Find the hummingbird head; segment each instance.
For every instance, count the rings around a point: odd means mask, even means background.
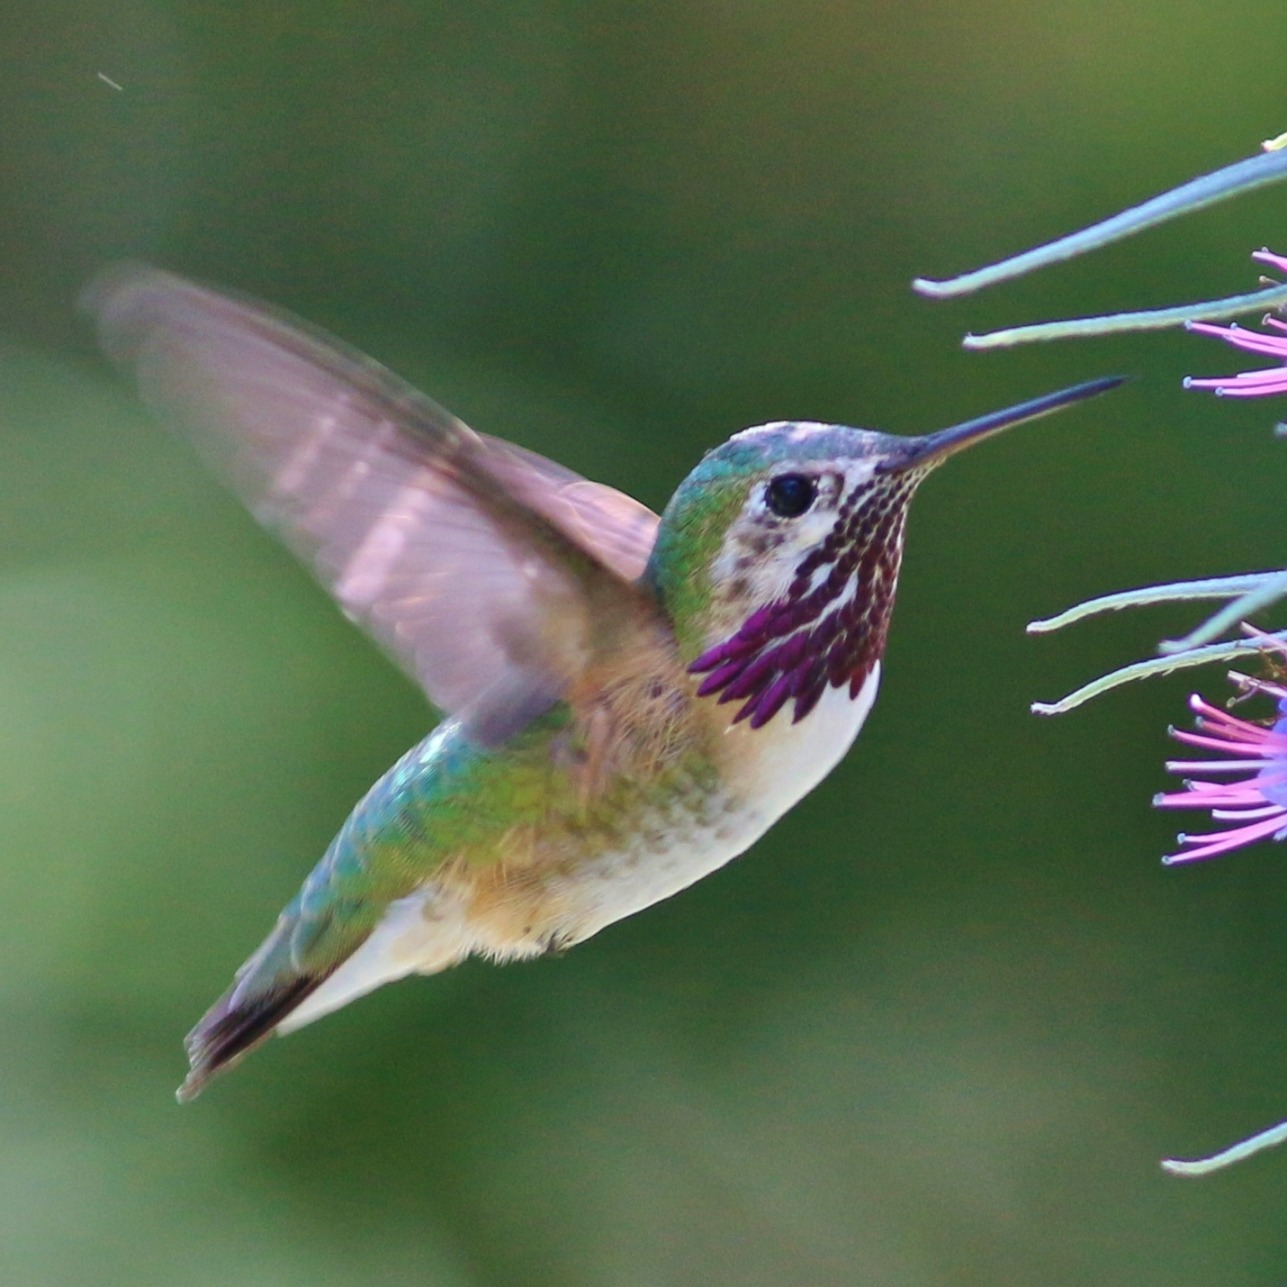
[[[708,454],[681,485],[665,510],[647,574],[668,609],[689,671],[702,676],[697,696],[742,703],[734,718],[758,729],[792,701],[794,722],[807,716],[828,686],[846,686],[855,696],[883,653],[901,560],[907,506],[919,483],[948,456],[1003,429],[1105,391],[1120,381],[1101,379],[934,433],[912,438],[813,422],[777,422],[745,430]]]

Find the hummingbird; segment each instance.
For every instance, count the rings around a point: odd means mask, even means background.
[[[307,563],[343,609],[411,675],[445,718],[368,789],[265,939],[185,1040],[191,1070],[176,1095],[186,1102],[273,1033],[290,1032],[397,978],[438,972],[472,955],[505,962],[563,950],[692,884],[742,853],[835,767],[857,736],[875,700],[901,560],[908,503],[922,480],[947,457],[1002,430],[1096,396],[1121,380],[1094,380],[932,433],[908,437],[811,421],[779,421],[746,429],[706,454],[658,515],[626,495],[515,445],[476,432],[375,361],[284,313],[147,266],[123,264],[98,277],[84,297],[109,358],[136,376],[144,402],[182,433],[255,515]]]

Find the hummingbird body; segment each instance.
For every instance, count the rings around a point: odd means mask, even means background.
[[[513,445],[475,433],[371,360],[268,310],[149,268],[123,267],[103,276],[86,295],[108,354],[137,373],[145,398],[182,429],[257,515],[310,563],[345,611],[394,654],[448,718],[369,789],[264,942],[187,1038],[191,1071],[178,1095],[186,1100],[275,1030],[289,1031],[394,978],[440,970],[472,954],[503,961],[568,947],[691,884],[744,851],[837,764],[857,735],[876,696],[910,497],[925,475],[952,452],[1004,428],[1101,392],[1118,381],[1096,381],[915,439],[811,422],[779,422],[744,431],[704,457],[659,517],[627,497]]]
[[[632,746],[598,788],[586,784],[584,765],[568,754],[565,739],[576,720],[565,706],[548,713],[499,753],[472,744],[456,721],[447,721],[391,768],[359,803],[274,933],[303,962],[333,958],[340,943],[360,933],[361,945],[278,1025],[280,1032],[292,1031],[385,982],[414,973],[432,974],[472,954],[504,961],[572,947],[612,923],[672,895],[739,855],[833,768],[854,740],[874,698],[878,678],[874,672],[857,701],[834,689],[823,697],[809,725],[785,723],[770,736],[751,736],[745,725],[729,728],[727,716],[668,739],[665,752],[637,751],[657,730],[630,723],[618,731]],[[280,948],[271,937],[260,966],[250,966],[239,987],[275,986],[281,977]],[[384,909],[373,927],[361,913],[381,903]],[[393,878],[372,899],[377,872]],[[358,896],[350,904],[345,886],[357,886]]]

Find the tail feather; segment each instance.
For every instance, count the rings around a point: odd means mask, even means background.
[[[296,905],[292,904],[279,918],[274,930],[238,971],[232,985],[206,1012],[184,1040],[191,1071],[175,1095],[182,1104],[195,1098],[213,1077],[229,1069],[272,1034],[279,1023],[334,972],[334,964],[319,960],[313,968],[301,963],[294,950],[301,926]]]
[[[233,985],[214,1003],[184,1040],[191,1070],[176,1095],[181,1104],[195,1098],[212,1078],[235,1065],[276,1030],[291,1031],[383,983],[413,973],[439,969],[461,958],[468,948],[458,933],[447,938],[436,958],[426,953],[426,938],[441,932],[441,925],[428,923],[423,914],[424,895],[419,893],[386,903],[368,898],[337,898],[330,880],[331,867],[323,863],[280,917],[272,932],[238,971]]]
[[[326,974],[314,976],[294,976],[268,992],[246,996],[241,985],[235,985],[211,1007],[184,1040],[191,1070],[175,1096],[181,1104],[189,1102],[199,1094],[213,1077],[229,1069],[270,1036],[280,1021],[323,982]]]

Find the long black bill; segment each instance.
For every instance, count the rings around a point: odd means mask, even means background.
[[[963,449],[1015,425],[1040,418],[1075,404],[1100,395],[1124,383],[1130,377],[1114,376],[1088,381],[930,434],[904,439],[906,453],[890,456],[877,468],[880,473],[894,473],[913,468],[930,468]]]

